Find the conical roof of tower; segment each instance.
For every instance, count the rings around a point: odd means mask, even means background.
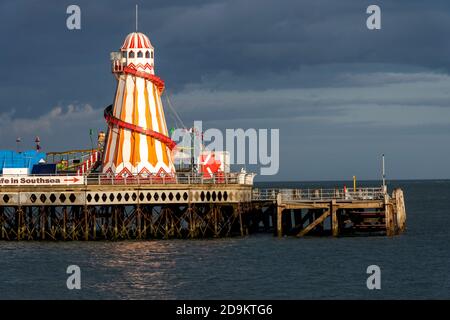
[[[129,34],[128,34],[121,48],[123,50],[130,49],[134,49],[149,48],[147,49],[153,48],[149,39],[146,35],[140,32],[133,32]]]

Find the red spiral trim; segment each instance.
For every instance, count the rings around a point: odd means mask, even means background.
[[[152,82],[158,89],[160,93],[161,95],[163,91],[165,86],[164,82],[162,79],[155,75],[144,72],[138,71],[127,66],[123,68],[123,72],[126,73],[139,77],[143,78]]]
[[[104,112],[104,116],[108,124],[113,125],[146,135],[154,138],[164,144],[171,150],[172,150],[176,147],[176,143],[171,138],[160,133],[149,129],[145,129],[141,127],[121,120],[117,118],[112,115],[112,104],[106,108]]]

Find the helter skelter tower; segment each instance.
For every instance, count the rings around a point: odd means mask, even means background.
[[[127,36],[119,52],[111,52],[112,70],[117,79],[117,86],[114,103],[105,109],[105,118],[108,124],[108,132],[103,155],[103,173],[116,176],[122,176],[139,175],[145,177],[151,175],[163,176],[175,174],[172,151],[175,146],[175,142],[169,138],[161,98],[164,87],[164,81],[156,76],[154,70],[154,50],[147,36],[139,32],[133,32]]]

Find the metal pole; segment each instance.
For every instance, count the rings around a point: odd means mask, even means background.
[[[195,140],[194,142],[195,136],[194,131],[194,127],[192,127],[191,130],[192,130],[191,135],[191,172],[193,175],[194,171],[194,167],[195,159],[194,161],[195,147]]]
[[[92,137],[93,133],[93,129],[90,129],[89,134],[90,134],[91,150],[91,154],[88,156],[90,157],[94,151],[93,143],[93,139]]]
[[[136,3],[136,22],[135,20],[136,24],[136,33],[138,30],[138,6]]]
[[[382,184],[384,189],[386,185],[385,176],[385,156],[386,155],[382,154]]]

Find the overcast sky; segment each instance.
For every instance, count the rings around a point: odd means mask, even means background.
[[[280,170],[277,176],[260,178],[264,180],[329,180],[350,179],[354,174],[360,179],[374,179],[379,177],[381,153],[386,153],[388,178],[450,178],[450,2],[435,0],[382,1],[376,0],[287,0],[67,1],[4,1],[0,2],[0,35],[2,42],[0,53],[0,148],[14,149],[16,136],[22,136],[23,148],[32,148],[35,135],[40,136],[45,151],[90,147],[89,128],[104,129],[103,108],[112,103],[116,82],[110,71],[109,52],[119,50],[126,35],[134,30],[134,3],[140,4],[139,30],[148,35],[155,49],[156,72],[164,79],[172,103],[187,127],[197,120],[203,120],[203,128],[280,128]],[[382,8],[382,30],[373,31],[366,29],[366,7],[376,3]],[[71,31],[66,28],[66,7],[74,3],[81,7],[81,30]],[[179,125],[166,105],[166,115],[170,126]]]

